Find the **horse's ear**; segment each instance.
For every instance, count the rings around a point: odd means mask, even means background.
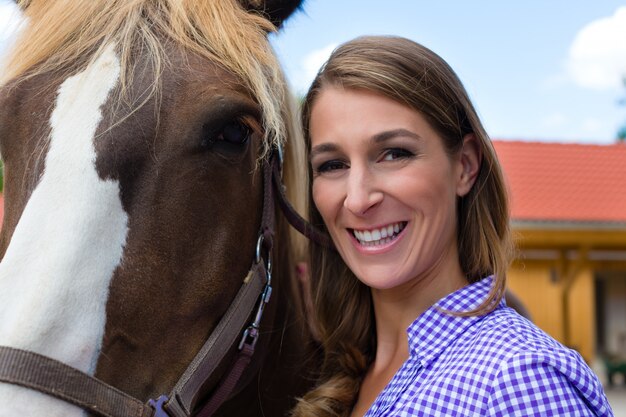
[[[14,0],[14,3],[22,9],[22,10],[26,10],[30,3],[30,0]]]
[[[249,10],[253,10],[261,13],[273,23],[276,27],[280,27],[284,21],[288,18],[298,9],[302,7],[304,0],[240,0],[243,7]]]

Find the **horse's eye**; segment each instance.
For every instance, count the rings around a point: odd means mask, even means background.
[[[202,139],[200,144],[201,148],[205,150],[212,149],[216,146],[221,147],[225,146],[234,151],[247,143],[251,135],[251,128],[246,124],[239,120],[233,120],[222,126],[218,129],[213,129],[208,125],[204,125]]]
[[[224,141],[229,143],[241,145],[246,143],[250,136],[250,128],[246,125],[239,121],[235,121],[237,122],[232,122],[224,126],[217,136],[216,140]]]

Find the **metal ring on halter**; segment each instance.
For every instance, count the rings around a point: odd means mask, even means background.
[[[256,263],[258,263],[262,260],[261,251],[262,245],[264,241],[264,235],[260,233],[256,246]],[[272,267],[271,257],[271,253],[268,253],[268,255],[266,263],[266,271],[268,282],[267,284],[270,285],[271,281]]]
[[[256,246],[256,263],[259,263],[261,260],[261,247],[264,240],[264,235],[261,233],[258,238]]]

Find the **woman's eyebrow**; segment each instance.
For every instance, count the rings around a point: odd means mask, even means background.
[[[375,143],[381,143],[396,137],[409,137],[413,138],[417,140],[422,140],[422,137],[415,133],[406,129],[400,128],[397,129],[386,131],[379,133],[373,136],[371,140]]]
[[[379,144],[397,137],[409,137],[418,140],[422,140],[421,136],[409,130],[402,128],[385,131],[375,134],[370,140],[374,143]],[[309,159],[311,160],[320,154],[339,151],[339,146],[333,143],[323,143],[312,148],[310,152]]]
[[[321,144],[316,146],[312,148],[309,157],[309,159],[314,159],[317,155],[329,152],[334,152],[338,150],[339,148],[338,146],[332,143],[323,143]]]

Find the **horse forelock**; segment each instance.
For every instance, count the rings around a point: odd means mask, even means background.
[[[289,132],[284,120],[287,97],[287,87],[278,62],[267,39],[267,34],[276,28],[261,14],[245,11],[237,0],[74,0],[70,2],[51,2],[44,0],[30,0],[25,11],[27,25],[21,33],[0,79],[0,85],[44,73],[58,72],[61,79],[80,71],[99,56],[108,45],[117,45],[121,66],[121,75],[118,101],[124,99],[125,93],[131,90],[135,59],[139,54],[153,61],[147,65],[153,70],[153,83],[145,100],[160,93],[160,78],[163,71],[174,64],[168,60],[164,40],[189,52],[198,54],[224,67],[238,77],[261,106],[267,144],[283,144]]]

